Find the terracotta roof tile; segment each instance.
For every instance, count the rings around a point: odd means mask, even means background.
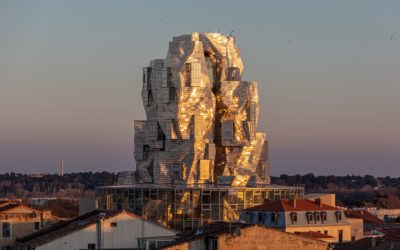
[[[6,205],[5,205],[1,207],[0,208],[0,212],[4,212],[6,211],[17,207],[21,205],[15,204],[8,204]]]
[[[374,215],[369,212],[365,210],[346,210],[345,213],[347,217],[354,218],[359,218],[364,220],[364,222],[372,223],[377,224],[384,224],[384,222],[380,219]]]
[[[335,207],[321,203],[321,204],[316,203],[316,202],[305,199],[296,199],[295,202],[292,200],[280,200],[274,201],[253,207],[245,209],[244,211],[267,211],[278,212],[299,211],[315,211],[338,210],[342,210],[339,208]]]

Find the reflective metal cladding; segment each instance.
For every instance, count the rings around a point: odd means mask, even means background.
[[[169,49],[165,59],[152,60],[148,67],[143,68],[143,80],[142,97],[147,119],[142,121],[135,121],[135,142],[134,153],[137,171],[134,176],[133,183],[195,185],[204,184],[252,187],[270,183],[267,134],[256,131],[259,113],[259,104],[257,83],[252,81],[242,81],[242,77],[244,66],[234,37],[222,35],[218,33],[192,33],[173,38],[169,45]]]

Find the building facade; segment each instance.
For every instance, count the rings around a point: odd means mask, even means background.
[[[305,199],[295,199],[291,200],[284,200],[274,201],[254,207],[246,209],[241,213],[240,219],[249,223],[258,224],[270,227],[278,228],[286,232],[294,233],[311,232],[321,233],[332,237],[333,238],[327,237],[325,240],[329,242],[344,242],[351,241],[351,226],[342,210],[336,207],[330,206],[322,203],[318,200],[315,202]]]
[[[28,206],[23,205],[17,202],[5,202],[0,207],[0,228],[1,232],[0,243],[0,249],[5,250],[14,249],[16,245],[16,239],[30,233],[37,231],[46,226],[54,222],[58,219],[51,215],[51,211],[34,209]]]
[[[173,230],[142,219],[138,216],[126,211],[106,211],[96,210],[89,213],[82,215],[70,220],[57,223],[32,234],[25,236],[18,240],[19,249],[24,250],[32,249],[39,250],[53,250],[90,249],[153,249],[172,242],[175,238],[177,232]]]

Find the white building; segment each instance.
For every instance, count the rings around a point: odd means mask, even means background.
[[[175,238],[177,231],[156,224],[143,219],[141,217],[126,211],[108,211],[96,210],[91,212],[67,221],[60,222],[34,233],[26,236],[18,240],[19,249],[24,250],[69,250],[92,249],[136,249],[140,247],[142,249],[151,249],[171,242]]]

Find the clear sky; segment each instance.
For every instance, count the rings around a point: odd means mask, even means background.
[[[141,98],[141,69],[152,59],[165,57],[172,36],[193,32],[219,31],[228,35],[233,29],[246,66],[244,79],[258,81],[261,106],[259,130],[267,132],[271,145],[271,174],[363,174],[400,176],[400,1],[338,1],[156,1],[12,1],[0,0],[0,172],[20,172],[33,173],[58,171],[59,160],[64,159],[66,172],[107,170],[112,171],[133,170],[133,120],[145,119]]]

